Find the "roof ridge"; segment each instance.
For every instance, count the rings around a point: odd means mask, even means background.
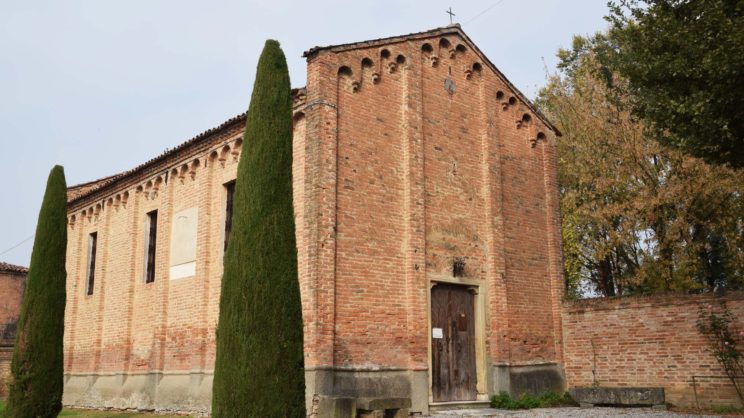
[[[125,174],[127,171],[123,171],[118,173],[103,177],[93,180],[86,182],[73,185],[67,187],[68,190],[84,187],[96,183],[107,180],[112,179],[118,176]]]
[[[391,36],[361,41],[340,44],[323,46],[316,46],[311,48],[303,53],[302,57],[309,58],[319,51],[331,49],[351,49],[355,46],[363,44],[378,43],[382,43],[398,39],[402,39],[419,36],[424,36],[444,31],[451,30],[463,32],[459,23],[455,23],[450,25],[435,28],[423,31],[400,35]]]

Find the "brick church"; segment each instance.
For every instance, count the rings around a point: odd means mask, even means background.
[[[294,89],[294,196],[300,284],[303,307],[305,364],[308,408],[312,409],[329,399],[361,399],[400,402],[399,408],[426,414],[436,406],[483,403],[502,390],[515,394],[565,389],[560,303],[563,289],[556,153],[557,130],[494,65],[457,25],[414,34],[307,50],[307,87]],[[243,113],[128,171],[69,188],[68,302],[65,320],[65,405],[207,411],[210,405],[223,253],[230,236],[233,188],[245,121]]]

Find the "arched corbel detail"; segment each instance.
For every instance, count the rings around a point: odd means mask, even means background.
[[[379,73],[374,70],[374,64],[373,60],[368,57],[366,57],[361,60],[360,65],[360,83],[363,83],[366,72],[372,71],[370,78],[373,84],[377,84],[379,81]]]
[[[442,55],[442,51],[445,51],[450,59],[454,59],[455,57],[455,49],[451,48],[451,44],[449,40],[446,38],[441,38],[439,42],[439,51],[438,55],[440,56]]]
[[[221,166],[224,167],[227,160],[227,156],[229,155],[231,148],[228,144],[222,147],[222,148],[219,155],[219,161]]]
[[[186,176],[189,172],[190,168],[189,169],[189,165],[185,163],[181,165],[179,170],[178,177],[182,184],[183,183],[184,183]]]
[[[524,113],[521,117],[515,121],[516,125],[516,128],[519,129],[530,126],[532,119],[531,115],[528,113]]]
[[[397,68],[397,65],[395,61],[390,59],[392,55],[389,49],[384,48],[380,52],[380,69],[385,68],[388,73],[391,74],[395,72]]]
[[[359,82],[352,79],[353,73],[352,69],[348,66],[344,65],[339,68],[338,73],[338,79],[340,84],[344,80],[350,85],[352,92],[356,92],[359,88]]]
[[[531,145],[533,148],[537,146],[538,142],[542,141],[546,141],[547,139],[546,135],[542,132],[538,132],[536,136],[535,137],[530,139],[531,143]]]
[[[497,91],[497,98],[499,98],[501,102],[503,112],[516,105],[517,105],[518,102],[515,96],[510,96],[506,100],[506,95],[502,93],[504,92],[499,91],[498,93]],[[501,93],[501,97],[500,95],[499,93]]]
[[[465,68],[464,72],[466,77],[466,79],[471,80],[473,75],[480,76],[482,71],[482,65],[478,62],[476,62],[471,65]]]
[[[238,138],[234,141],[231,153],[233,157],[233,161],[237,162],[242,151],[243,138]]]
[[[188,173],[191,179],[194,180],[196,175],[196,173],[201,164],[199,159],[198,158],[193,160],[189,166],[189,170]]]
[[[407,58],[402,54],[398,54],[396,57],[395,64],[396,62],[396,68],[405,68],[405,65],[407,61]]]
[[[436,53],[434,53],[434,49],[431,44],[427,42],[422,44],[421,48],[422,54],[432,67],[437,67],[439,59]]]
[[[153,189],[153,182],[152,180],[148,180],[145,184],[143,189],[144,191],[144,195],[146,199],[150,199],[154,198],[152,187]]]
[[[157,197],[159,194],[160,189],[164,181],[163,177],[159,175],[159,177],[158,175],[153,183],[152,192],[153,190],[154,196],[152,197]]]

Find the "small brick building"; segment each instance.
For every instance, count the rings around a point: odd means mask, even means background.
[[[404,398],[411,401],[411,412],[428,413],[430,406],[450,402],[477,403],[504,389],[513,393],[564,390],[561,331],[562,274],[555,144],[557,131],[479,50],[456,24],[423,33],[307,50],[307,87],[294,90],[294,199],[305,338],[304,345],[308,404],[331,397],[364,398]],[[125,173],[69,188],[68,298],[65,333],[65,405],[207,410],[210,403],[223,252],[230,230],[233,185],[246,115],[240,115]]]
[[[0,261],[0,399],[6,395],[8,379],[10,375],[10,364],[19,316],[21,304],[24,292],[28,270],[27,268],[6,263]]]

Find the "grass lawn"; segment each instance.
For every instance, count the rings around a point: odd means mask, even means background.
[[[153,418],[184,418],[184,415],[159,415],[147,413],[123,412],[89,410],[68,409],[64,409],[59,415],[59,417],[95,418],[111,417],[124,418],[150,417]],[[4,418],[5,401],[0,400],[0,418]]]

